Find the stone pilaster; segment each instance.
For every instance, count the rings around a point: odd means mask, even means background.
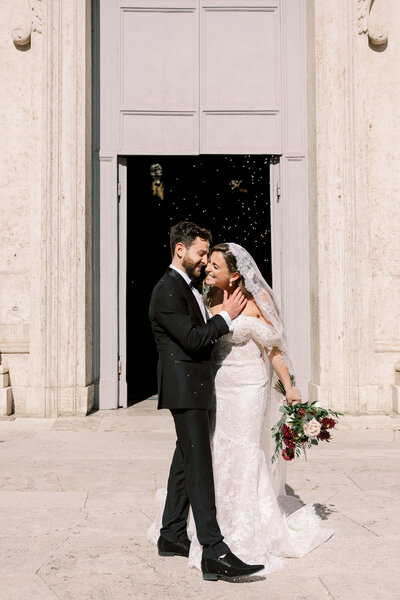
[[[9,376],[8,369],[0,365],[0,416],[4,416],[12,414],[12,391],[9,380]]]
[[[32,289],[31,365],[32,369],[31,412],[51,417],[61,414],[85,414],[92,408],[93,396],[91,354],[91,142],[91,0],[48,0],[43,6],[43,35],[41,133],[42,144],[40,157],[41,185],[36,203],[37,209],[33,246],[35,253]]]
[[[314,70],[311,78],[315,84],[311,92],[310,106],[315,106],[315,113],[309,116],[314,123],[310,135],[310,152],[312,162],[310,172],[310,215],[311,271],[310,275],[312,312],[311,374],[310,395],[323,405],[346,411],[360,411],[360,377],[364,370],[362,349],[366,344],[364,324],[368,314],[363,268],[368,250],[365,244],[365,232],[368,227],[365,209],[366,200],[363,155],[360,143],[360,120],[357,23],[357,4],[346,0],[315,0],[312,13],[315,45]]]

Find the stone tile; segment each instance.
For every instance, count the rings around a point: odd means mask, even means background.
[[[150,415],[144,412],[142,415],[128,416],[120,416],[114,420],[104,419],[100,422],[99,431],[128,431],[132,432],[157,431],[169,432],[174,435],[174,427],[172,417],[167,418],[163,415]]]
[[[400,597],[399,589],[400,583],[399,569],[394,566],[391,574],[389,575],[379,572],[372,563],[367,571],[359,572],[353,571],[347,577],[342,574],[325,574],[321,576],[321,580],[329,591],[331,595],[330,597],[336,600],[364,600],[368,599],[379,600],[394,600]]]
[[[98,419],[89,419],[86,417],[65,417],[61,418],[57,418],[54,423],[51,429],[54,431],[98,431],[100,423]]]
[[[329,600],[331,597],[322,582],[316,577],[304,575],[293,577],[286,576],[281,572],[266,576],[265,581],[241,582],[237,584],[225,583],[229,588],[221,598],[230,598],[240,600],[309,600]]]
[[[138,461],[94,460],[77,460],[73,461],[64,461],[56,466],[57,476],[64,491],[79,490],[93,492],[108,492],[111,490],[114,492],[121,492],[142,491],[149,490],[154,492],[156,488],[156,476],[153,469],[143,469]]]
[[[83,529],[90,529],[97,532],[104,532],[115,535],[126,535],[139,537],[146,539],[147,531],[152,521],[155,509],[151,515],[146,515],[147,511],[143,504],[137,507],[126,506],[125,509],[112,509],[105,512],[100,511],[96,508],[86,510],[86,519],[82,525],[78,525]]]
[[[89,510],[108,511],[114,510],[121,511],[125,509],[133,510],[150,505],[152,506],[155,502],[155,491],[137,491],[135,492],[119,492],[113,493],[109,492],[89,493],[86,501],[85,508]]]
[[[57,473],[51,466],[42,464],[42,462],[24,463],[13,461],[7,461],[7,468],[0,472],[0,491],[31,491],[35,490],[48,491],[62,491],[61,483],[58,478]]]
[[[19,417],[12,421],[0,421],[0,435],[3,430],[22,431],[40,431],[51,430],[53,426],[56,419],[38,418],[29,418]]]
[[[393,565],[398,552],[399,511],[398,472],[400,443],[391,441],[392,430],[347,429],[336,431],[334,442],[311,449],[307,463],[303,458],[288,465],[288,492],[307,502],[315,503],[324,527],[336,529],[335,536],[303,559],[285,560],[283,571],[244,583],[204,582],[199,571],[188,568],[185,558],[159,558],[156,548],[147,541],[146,533],[155,513],[155,489],[165,486],[176,439],[168,412],[156,412],[149,404],[122,410],[99,412],[77,421],[67,418],[53,420],[50,431],[45,422],[29,429],[33,420],[25,419],[16,429],[10,420],[0,434],[0,458],[2,465],[0,483],[0,570],[2,577],[17,573],[17,581],[9,598],[26,598],[86,600],[117,600],[166,598],[191,600],[195,598],[252,600],[347,599],[393,597]]]
[[[71,533],[79,532],[80,528],[87,527],[88,512],[82,509],[60,507],[52,508],[46,507],[40,508],[26,507],[28,508],[12,507],[8,507],[7,511],[1,511],[0,522],[0,538],[15,537],[39,537],[62,534],[66,537]]]
[[[18,509],[54,507],[61,508],[83,508],[88,494],[81,492],[63,492],[41,491],[0,491],[0,509],[5,509],[13,511]]]
[[[360,491],[357,495],[339,491],[331,501],[331,507],[340,512],[347,517],[373,533],[377,536],[392,536],[394,531],[400,531],[400,501],[397,493],[391,494],[389,490],[381,490],[377,489],[373,491],[364,492]]]
[[[1,597],[7,600],[58,600],[58,597],[55,592],[51,591],[45,582],[36,574],[29,575],[19,574],[17,578],[15,574],[9,575],[2,574],[1,579]]]
[[[42,565],[49,561],[54,552],[64,544],[65,544],[68,538],[65,534],[57,534],[59,535],[37,536],[11,536],[7,538],[7,542],[0,538],[3,548],[1,552],[0,569],[0,579],[5,575],[13,573],[15,577],[20,574],[34,575],[40,569]]]
[[[60,572],[47,574],[43,577],[49,587],[57,591],[57,599],[62,600],[124,600],[178,600],[192,598],[200,598],[204,600],[216,600],[221,598],[221,581],[212,588],[200,579],[201,575],[197,574],[197,580],[193,574],[187,583],[187,574],[176,577],[157,578],[157,573],[151,571],[152,579],[143,578],[143,571],[127,575],[123,574],[101,573],[66,573]]]

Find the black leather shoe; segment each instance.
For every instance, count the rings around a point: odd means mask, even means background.
[[[225,579],[230,580],[238,578],[250,576],[264,569],[264,565],[260,564],[256,565],[250,565],[243,562],[235,555],[231,551],[223,557],[215,559],[213,558],[203,558],[201,564],[202,571],[204,580],[210,580],[215,581],[219,579]]]
[[[189,557],[190,541],[186,542],[171,542],[160,536],[157,543],[158,549],[158,554],[161,556],[178,556]]]

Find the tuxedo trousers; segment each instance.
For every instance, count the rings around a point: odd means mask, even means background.
[[[169,475],[167,493],[160,534],[166,539],[172,542],[187,541],[187,520],[191,505],[198,539],[203,548],[203,558],[216,558],[228,552],[229,548],[224,542],[216,517],[215,494],[210,443],[210,411],[206,409],[171,409],[176,429],[177,441]]]

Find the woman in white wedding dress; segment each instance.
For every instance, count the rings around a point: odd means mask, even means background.
[[[290,375],[293,371],[287,353],[284,327],[273,292],[262,276],[255,262],[245,249],[235,243],[216,245],[211,249],[206,281],[209,288],[206,300],[210,314],[219,312],[224,292],[231,293],[240,285],[248,300],[245,309],[233,322],[231,331],[215,343],[212,359],[215,369],[216,406],[212,450],[217,518],[222,533],[232,552],[240,556],[242,560],[264,564],[266,568],[260,574],[266,574],[282,568],[284,557],[302,557],[332,536],[334,531],[323,529],[312,505],[302,505],[294,496],[287,496],[285,490],[286,466],[281,456],[271,462],[275,447],[270,428],[281,418],[279,409],[284,401],[291,403],[301,400],[300,390],[291,386]],[[202,549],[196,537],[193,519],[189,519],[188,534],[191,541],[189,565],[200,568]],[[158,513],[148,532],[150,540],[156,543],[160,527],[165,490],[158,490]],[[279,377],[286,389],[286,399],[272,387]]]
[[[290,403],[301,400],[300,390],[291,386],[290,376],[291,366],[287,354],[284,328],[274,296],[249,253],[239,245],[231,243],[215,246],[210,252],[206,282],[210,289],[207,298],[210,313],[219,312],[224,292],[232,293],[239,284],[249,300],[243,313],[233,321],[233,330],[216,342],[213,357],[216,374],[215,380],[216,398],[215,428],[212,443],[214,477],[218,523],[232,551],[246,560],[264,564],[266,574],[282,567],[282,557],[302,557],[330,537],[334,531],[320,528],[320,521],[312,505],[301,506],[295,498],[285,495],[285,464],[281,456],[271,461],[275,449],[270,429],[280,418],[279,408],[285,398],[272,388],[279,376],[286,389],[286,401]],[[200,566],[201,548],[193,532],[189,561],[190,566]]]

